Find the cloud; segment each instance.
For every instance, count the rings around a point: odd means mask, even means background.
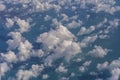
[[[32,65],[31,69],[27,70],[19,70],[16,75],[16,79],[19,80],[28,80],[32,77],[37,77],[44,68],[44,66],[42,65]]]
[[[62,63],[57,69],[56,67],[56,72],[65,73],[68,71]]]
[[[6,6],[2,3],[0,3],[0,11],[4,11],[6,8]]]
[[[12,19],[8,18],[6,18],[6,25],[9,29],[10,28],[14,25],[14,21]]]
[[[93,50],[88,52],[88,56],[89,55],[93,57],[100,58],[104,58],[102,57],[106,56],[109,51],[108,49],[104,49],[100,46],[97,46],[95,45]]]
[[[79,44],[82,48],[86,47],[90,44],[96,41],[98,37],[98,35],[94,35],[92,36],[88,36],[82,39],[83,40],[79,42]]]
[[[48,79],[49,75],[48,77],[48,74],[43,74],[42,77],[42,79]]]
[[[92,62],[93,61],[87,61],[83,63],[82,66],[79,67],[79,71],[81,72],[85,72],[87,70],[87,66],[88,68]]]
[[[107,79],[110,80],[119,80],[120,76],[120,68],[116,68],[111,71],[112,76],[109,78]]]
[[[97,67],[98,70],[105,70],[106,69],[107,71],[108,69],[111,75],[107,80],[119,80],[120,76],[120,59],[116,59],[111,62],[112,63],[107,62],[107,61],[101,64],[98,64]]]
[[[4,58],[7,62],[12,63],[17,61],[17,57],[15,53],[11,51],[7,52],[6,54],[4,53],[2,53],[0,54],[2,58],[3,56],[3,60]]]
[[[70,29],[79,27],[83,24],[82,23],[79,19],[78,21],[73,20],[72,22],[67,24],[67,28],[71,28]]]
[[[7,42],[9,50],[10,49],[16,49],[19,45],[23,38],[22,37],[21,33],[19,32],[12,32],[8,33],[9,34],[7,35],[12,37],[12,39],[9,39]]]
[[[46,50],[50,52],[51,51],[55,52],[54,53],[48,56],[46,60],[46,62],[50,63],[49,62],[57,59],[63,57],[65,57],[66,60],[69,61],[71,57],[75,55],[80,52],[81,52],[80,47],[78,43],[74,41],[74,37],[75,38],[73,34],[65,27],[61,25],[59,26],[54,30],[51,30],[51,31],[40,34],[41,35],[37,38],[37,42],[39,42],[43,44],[45,49]]]
[[[80,31],[76,34],[79,35],[89,34],[94,31],[95,31],[95,26],[90,26],[89,28],[83,27],[81,27]]]
[[[29,22],[26,21],[19,18],[18,17],[17,22],[16,20],[18,27],[19,25],[19,30],[21,33],[26,32],[30,29],[30,25]]]
[[[80,8],[84,8],[83,9],[90,7],[88,6],[92,4],[93,5],[94,5],[91,10],[97,13],[103,11],[110,14],[114,14],[115,12],[120,11],[120,7],[116,5],[115,6],[116,2],[115,0],[110,0],[106,1],[102,0],[85,0],[87,1],[82,0],[78,1],[80,0],[76,0],[76,3],[79,4],[80,4]]]
[[[33,45],[32,47],[32,44],[27,40],[23,41],[25,42],[20,42],[20,46],[19,44],[18,51],[19,51],[18,56],[21,61],[25,61],[26,59],[30,58]]]
[[[10,70],[10,68],[6,62],[2,63],[0,63],[0,78],[5,75],[6,72]]]
[[[107,61],[101,64],[97,64],[97,69],[99,70],[103,70],[108,68],[109,63]]]

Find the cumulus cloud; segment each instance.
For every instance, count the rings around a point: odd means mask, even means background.
[[[4,53],[2,53],[0,54],[2,58],[3,56],[3,60],[4,59],[8,62],[10,63],[15,62],[17,61],[17,57],[15,53],[11,51],[7,52],[6,54]]]
[[[73,28],[76,28],[81,26],[82,24],[83,23],[79,20],[77,21],[73,20],[71,23],[67,24],[67,28],[71,28],[69,29]]]
[[[95,6],[94,7],[93,6],[91,10],[96,12],[97,13],[103,11],[107,13],[113,14],[118,11],[120,10],[120,7],[114,4],[116,4],[116,1],[112,0],[106,0],[108,1],[104,0],[106,1],[102,0],[85,0],[87,1],[82,0],[78,1],[80,0],[75,0],[76,2],[76,3],[80,4],[80,8],[83,8],[84,9],[90,6],[87,6],[91,4]]]
[[[83,63],[82,66],[79,67],[79,71],[81,72],[85,72],[87,70],[87,66],[88,68],[92,62],[93,61],[87,61]]]
[[[32,65],[31,69],[27,70],[19,70],[16,75],[16,79],[19,80],[28,80],[32,77],[37,77],[44,68],[44,66],[42,65]]]
[[[99,70],[103,70],[108,68],[109,63],[107,61],[101,64],[97,64],[97,69]]]
[[[0,78],[5,75],[6,72],[10,70],[10,68],[6,62],[2,63],[0,63]]]
[[[0,54],[0,77],[5,75],[6,72],[10,70],[9,66],[13,64],[17,64],[16,61],[26,61],[31,57],[37,57],[43,60],[44,65],[34,65],[29,69],[24,69],[27,67],[23,65],[25,67],[19,69],[14,80],[28,80],[32,77],[38,77],[40,74],[42,78],[43,79],[47,79],[52,76],[50,76],[46,73],[41,75],[41,70],[42,71],[45,67],[44,66],[51,66],[54,61],[59,59],[62,58],[66,60],[68,62],[70,62],[71,58],[75,56],[78,57],[74,60],[78,63],[80,62],[81,63],[83,59],[81,59],[81,55],[77,56],[81,51],[82,48],[91,47],[89,45],[95,42],[98,38],[101,39],[105,39],[110,36],[109,35],[110,31],[114,28],[118,28],[119,24],[119,19],[113,19],[113,16],[109,15],[104,14],[106,18],[101,22],[100,21],[97,25],[93,25],[87,24],[87,25],[91,25],[88,28],[86,27],[86,22],[83,22],[82,16],[83,14],[85,20],[89,21],[93,14],[95,14],[97,18],[102,18],[100,13],[100,17],[97,13],[102,12],[103,13],[108,13],[114,15],[115,12],[120,11],[120,6],[116,5],[116,1],[114,0],[55,0],[4,0],[0,1],[0,12],[3,12],[0,18],[4,23],[4,19],[6,20],[5,24],[3,23],[1,21],[2,25],[6,25],[7,28],[12,28],[13,25],[15,29],[15,32],[11,32],[7,34],[12,38],[6,42],[8,45],[8,49],[6,53],[2,52]],[[43,21],[49,21],[53,23],[49,25],[51,26],[58,26],[54,29],[49,30],[51,31],[45,32],[44,32],[38,36],[36,41],[41,44],[42,44],[42,48],[41,46],[40,49],[34,50],[32,43],[28,42],[30,41],[24,38],[28,35],[24,35],[24,37],[23,38],[23,33],[29,31],[31,27],[31,22],[37,25],[35,19],[33,22],[31,18],[36,17],[36,13],[43,14],[44,16],[44,11],[46,16],[45,16]],[[106,69],[108,69],[111,74],[111,77],[107,79],[110,80],[119,80],[120,74],[120,61],[119,59],[111,62],[111,63],[107,62],[107,61],[101,64],[97,64],[97,69],[100,71]],[[87,53],[89,54],[87,55],[98,58],[103,58],[109,51],[109,50],[100,46],[95,45],[93,49]],[[87,70],[92,61],[86,61],[80,66],[79,67],[79,71],[84,72]],[[56,72],[65,73],[69,72],[66,66],[67,64],[63,65],[59,65],[55,70]],[[78,33],[74,35],[67,29],[71,29],[76,28],[81,27]],[[59,76],[59,80],[69,80],[69,78],[68,77],[64,77],[60,78]],[[76,36],[75,35],[79,36],[80,40],[78,43]],[[84,12],[81,16],[81,10],[85,11],[85,15]],[[74,73],[72,74],[71,72],[71,78],[72,76],[76,77]],[[110,16],[112,20],[108,20]],[[7,79],[10,80],[14,78],[12,78]],[[9,8],[7,4],[11,5],[9,6]],[[54,13],[58,15],[51,14]],[[81,25],[83,25],[84,26],[82,28]],[[14,26],[15,25],[13,24],[17,25],[19,26]],[[62,25],[66,25],[66,27],[64,26]],[[97,80],[101,80],[103,79],[99,79]],[[5,2],[6,4],[3,3]],[[48,10],[53,10],[51,11]],[[73,13],[71,14],[68,13]]]
[[[93,50],[88,52],[88,55],[93,56],[91,57],[102,58],[106,55],[108,55],[106,54],[110,51],[108,49],[104,49],[100,46],[97,46],[95,45]]]
[[[12,19],[8,18],[6,18],[6,25],[9,29],[10,28],[14,25],[14,21]]]
[[[95,42],[97,40],[98,36],[99,35],[95,35],[91,36],[88,36],[82,39],[82,40],[79,44],[82,48],[86,47],[91,43]]]
[[[25,42],[20,42],[20,46],[19,44],[18,51],[19,51],[18,56],[21,61],[25,61],[26,59],[30,58],[33,45],[32,47],[32,44],[27,40],[23,41]]]
[[[56,70],[56,72],[65,73],[68,71],[62,63]]]
[[[65,27],[61,25],[59,26],[54,30],[48,31],[50,32],[46,32],[42,34],[39,34],[41,35],[37,38],[37,42],[39,42],[43,44],[46,49],[46,50],[55,52],[51,55],[47,57],[46,62],[50,63],[49,62],[57,59],[63,57],[65,57],[66,60],[69,61],[71,57],[80,52],[80,47],[77,42],[74,41],[74,37],[75,38],[73,34]]]
[[[43,74],[42,77],[42,79],[48,79],[49,75],[48,77],[48,74]]]
[[[29,30],[30,26],[29,22],[26,21],[18,18],[17,21],[16,20],[18,27],[19,25],[19,30],[21,33],[26,32]]]
[[[7,42],[9,50],[10,49],[16,49],[19,45],[23,38],[22,37],[21,33],[19,32],[12,32],[8,33],[9,34],[7,35],[12,37],[12,39],[9,39]]]
[[[6,8],[6,6],[2,3],[0,3],[0,11],[4,11]]]
[[[89,28],[83,27],[81,27],[80,31],[76,34],[79,35],[89,34],[94,31],[95,31],[95,26],[90,26]]]
[[[112,76],[109,78],[107,79],[110,80],[119,80],[120,76],[120,68],[116,68],[111,71]]]
[[[108,79],[109,80],[119,80],[120,76],[120,59],[116,59],[114,60],[110,63],[106,61],[107,62],[102,63],[97,65],[97,69],[100,70],[104,70],[105,69],[109,70],[109,71],[111,75]]]

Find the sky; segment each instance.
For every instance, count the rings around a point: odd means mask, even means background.
[[[120,33],[120,0],[0,0],[0,80],[120,80],[120,44],[119,46],[120,37],[119,33]]]

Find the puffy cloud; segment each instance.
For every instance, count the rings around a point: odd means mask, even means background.
[[[101,64],[97,64],[97,69],[99,70],[103,70],[108,68],[109,63],[107,62],[105,62]]]
[[[44,55],[44,51],[41,49],[37,50],[32,50],[31,56],[36,57],[43,57]]]
[[[54,30],[48,31],[50,32],[46,32],[42,34],[39,34],[41,35],[37,38],[37,42],[39,42],[43,44],[45,49],[49,51],[53,51],[54,53],[47,57],[46,62],[48,62],[48,63],[59,58],[64,57],[65,57],[66,60],[69,61],[71,57],[75,55],[80,52],[80,47],[78,43],[74,41],[74,37],[75,38],[73,34],[65,27],[61,25]]]
[[[83,39],[79,44],[82,48],[86,47],[91,43],[92,43],[97,40],[98,36],[96,35],[92,35],[94,36],[88,36]]]
[[[107,79],[110,80],[119,80],[120,76],[120,59],[116,59],[118,60],[114,60],[109,64],[108,68],[112,76],[109,78]]]
[[[97,46],[95,45],[93,50],[88,52],[88,55],[93,56],[91,57],[102,58],[106,55],[108,55],[106,54],[110,51],[108,49],[104,49],[100,46]]]
[[[49,75],[48,77],[48,74],[43,74],[42,79],[48,79]]]
[[[59,26],[56,30],[52,30],[47,33],[48,32],[46,32],[42,34],[39,34],[41,35],[37,38],[37,42],[42,42],[46,47],[47,45],[48,49],[52,49],[56,46],[61,42],[65,40],[69,40],[72,41],[74,37],[73,34],[68,31],[66,27],[65,29],[65,27],[61,25],[62,26]]]
[[[106,0],[108,1],[104,0],[106,1],[102,0],[88,0],[84,1],[86,0],[82,0],[78,1],[80,0],[75,0],[77,4],[80,4],[80,8],[83,8],[84,9],[90,6],[87,6],[91,4],[95,6],[94,7],[93,6],[91,10],[96,12],[97,13],[103,11],[108,13],[113,14],[118,11],[120,10],[120,7],[116,5],[115,6],[116,2],[115,0]]]
[[[18,18],[17,21],[16,20],[18,27],[19,25],[19,30],[21,33],[26,32],[29,30],[30,26],[29,22],[26,21]]]
[[[66,73],[68,71],[65,67],[65,65],[64,67],[62,63],[56,70],[57,72]]]
[[[6,62],[2,63],[0,63],[0,78],[5,75],[6,72],[10,70],[10,68]]]
[[[109,78],[107,79],[110,80],[119,80],[120,76],[120,68],[116,68],[111,71],[112,76]]]
[[[56,9],[54,10],[59,11],[60,10],[60,6],[59,5],[51,4],[50,5],[51,0],[50,2],[48,1],[42,2],[38,0],[34,0],[33,2],[32,0],[32,4],[35,11],[47,11],[51,9]]]
[[[16,75],[17,78],[15,79],[20,80],[28,80],[32,77],[37,77],[44,68],[44,66],[42,65],[32,65],[31,69],[27,70],[19,70]]]
[[[7,42],[9,49],[16,49],[19,45],[23,38],[22,37],[21,33],[19,32],[11,32],[7,35],[12,37],[12,39],[9,39]]]
[[[10,63],[15,62],[17,61],[17,57],[14,52],[10,51],[5,54],[3,53],[0,54],[3,58],[4,59],[8,62]]]
[[[90,26],[89,28],[83,27],[81,27],[80,31],[76,34],[79,35],[89,34],[95,30],[95,26]]]
[[[60,21],[69,21],[69,17],[65,14],[61,14],[61,16],[64,18]]]
[[[25,42],[20,42],[20,46],[19,44],[18,51],[19,51],[18,56],[21,61],[25,61],[26,59],[30,58],[33,45],[32,47],[32,44],[27,40],[23,41]]]
[[[0,3],[0,11],[4,11],[6,8],[6,6],[2,3]]]
[[[98,64],[97,67],[98,70],[102,70],[106,69],[109,70],[110,74],[111,72],[111,76],[107,79],[110,80],[119,80],[120,76],[120,59],[115,59],[117,60],[113,60],[111,63],[105,62],[101,64]]]
[[[92,61],[85,61],[87,62],[83,63],[83,65],[79,67],[79,71],[81,72],[85,72],[86,71],[88,66],[90,66],[90,65]]]
[[[9,29],[10,28],[14,25],[14,21],[12,19],[8,18],[6,18],[6,25]]]
[[[93,62],[91,61],[87,61],[82,65],[84,66],[88,66]]]
[[[71,23],[67,24],[67,28],[71,28],[69,29],[79,27],[83,24],[82,23],[80,20],[76,21],[74,19]]]

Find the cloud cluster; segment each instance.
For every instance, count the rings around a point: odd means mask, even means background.
[[[32,69],[26,70],[19,70],[16,75],[16,79],[19,80],[28,80],[32,77],[37,77],[41,72],[42,70],[43,72],[44,66],[42,65],[35,65],[33,64],[31,68]]]
[[[109,70],[109,71],[111,75],[112,76],[107,79],[110,80],[119,80],[120,76],[120,59],[116,59],[115,61],[114,59],[111,63],[107,62],[107,61],[101,64],[98,64],[97,67],[98,70],[105,70],[105,69]]]
[[[71,65],[66,65],[69,63],[72,63],[72,58],[75,57],[75,63],[78,63],[82,66],[76,66],[80,73],[88,70],[90,65],[92,62],[92,60],[88,60],[87,61],[86,56],[83,56],[84,52],[82,54],[82,50],[83,48],[83,52],[85,48],[87,55],[88,55],[92,57],[105,59],[104,57],[105,55],[106,57],[110,50],[106,48],[105,47],[95,43],[99,39],[101,40],[110,38],[110,34],[114,29],[118,29],[119,24],[120,20],[113,17],[117,16],[113,13],[120,11],[120,6],[118,5],[117,4],[115,0],[1,0],[0,3],[0,17],[1,25],[5,26],[4,28],[8,31],[8,35],[5,36],[6,41],[8,48],[5,53],[0,51],[0,78],[6,75],[4,74],[11,70],[15,67],[12,65],[16,65],[20,62],[28,62],[29,65],[29,59],[34,57],[39,60],[40,59],[39,63],[34,64],[30,61],[31,68],[28,69],[24,64],[19,65],[24,67],[24,69],[22,68],[17,69],[16,73],[14,73],[16,77],[13,79],[18,80],[29,80],[33,77],[38,78],[36,77],[41,76],[43,80],[44,79],[49,79],[49,73],[40,73],[47,67],[53,67],[54,69],[54,63],[56,60],[63,59],[67,62],[67,64],[62,64],[58,63],[59,67],[58,65],[55,69],[55,73],[66,74],[69,72],[69,68],[66,67],[71,67]],[[101,71],[106,69],[110,71],[111,77],[108,78],[108,80],[119,80],[120,76],[120,59],[116,60],[113,60],[111,63],[107,61],[103,62],[105,63],[97,64],[96,62],[98,71]],[[68,80],[72,77],[76,77],[74,70],[69,77],[59,76],[59,80]],[[46,29],[50,26],[50,31],[44,32],[40,30],[40,32],[39,29],[43,28]],[[34,42],[38,43],[37,47],[38,46],[42,46],[37,49],[34,49]],[[33,41],[29,40],[28,36],[32,37]],[[94,25],[95,20],[99,21]],[[91,50],[87,52],[86,48]],[[101,12],[105,14],[104,17],[102,13],[98,13]],[[96,75],[94,72],[90,74]],[[33,37],[32,35],[36,36],[38,37]],[[82,65],[81,62],[85,62]],[[32,34],[35,32],[36,35]],[[93,20],[91,20],[95,18],[93,17],[97,17]],[[9,39],[6,38],[9,36]],[[1,33],[0,38],[2,34],[2,33],[0,32]],[[43,26],[45,27],[40,27]],[[102,79],[97,79],[100,80]]]
[[[43,44],[45,49],[46,50],[50,52],[51,51],[53,51],[53,54],[49,55],[46,59],[47,64],[49,64],[53,61],[62,57],[66,57],[65,58],[68,62],[72,56],[76,55],[76,54],[81,52],[80,47],[78,43],[74,41],[74,37],[75,38],[73,34],[70,32],[69,31],[67,28],[61,25],[59,26],[54,30],[51,30],[51,31],[40,34],[41,35],[37,38],[37,42],[39,42]]]

